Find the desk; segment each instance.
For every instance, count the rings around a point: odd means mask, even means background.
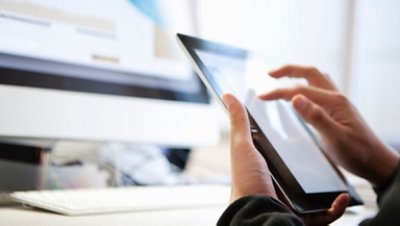
[[[13,207],[0,207],[0,225],[5,226],[26,226],[30,225],[41,226],[107,226],[133,226],[137,225],[152,226],[162,225],[187,226],[202,226],[215,225],[220,215],[226,207],[222,206],[218,207],[202,208],[180,209],[173,210],[153,211],[131,212],[99,215],[81,216],[76,216],[72,217],[19,206]]]

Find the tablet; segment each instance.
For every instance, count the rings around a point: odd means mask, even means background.
[[[249,116],[253,141],[258,150],[266,160],[278,193],[293,210],[299,213],[305,213],[323,211],[330,208],[333,201],[341,193],[348,192],[351,199],[349,205],[363,204],[361,199],[334,164],[330,161],[316,141],[311,131],[288,102],[283,100],[271,101],[263,101],[258,98],[258,94],[267,92],[282,86],[282,79],[277,80],[267,75],[268,67],[263,60],[246,50],[181,34],[177,34],[178,41],[185,53],[191,61],[198,75],[211,92],[223,103],[221,97],[226,93],[230,93],[236,96],[245,106]]]

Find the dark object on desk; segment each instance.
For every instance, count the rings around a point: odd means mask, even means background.
[[[0,143],[0,159],[26,163],[36,164],[40,164],[42,160],[42,154],[43,148],[35,146],[22,145],[16,144],[4,143]]]
[[[190,149],[180,148],[166,148],[168,149],[164,149],[164,153],[170,163],[173,164],[179,168],[180,170],[184,170],[186,166],[189,157],[190,151]]]
[[[16,144],[4,143],[0,143],[0,192],[8,192],[20,190],[27,190],[38,189],[40,185],[41,181],[41,171],[43,163],[43,154],[46,150],[40,147]]]

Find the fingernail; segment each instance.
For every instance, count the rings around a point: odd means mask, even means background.
[[[294,98],[293,104],[296,110],[300,112],[304,111],[307,108],[308,104],[308,100],[306,98],[302,96],[298,96],[295,100]]]
[[[268,74],[272,74],[276,72],[278,70],[274,69],[271,69],[273,70],[269,70]]]

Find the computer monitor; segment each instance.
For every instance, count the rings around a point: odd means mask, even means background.
[[[118,141],[136,143],[147,143],[183,147],[213,144],[217,142],[219,133],[215,113],[210,106],[207,93],[184,59],[180,59],[170,47],[177,44],[168,42],[166,37],[174,37],[158,26],[128,0],[95,0],[81,1],[59,0],[22,0],[18,1],[0,0],[0,101],[1,105],[0,126],[0,138],[27,138],[108,141]]]

